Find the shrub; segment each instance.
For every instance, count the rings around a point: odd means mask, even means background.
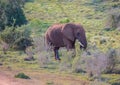
[[[21,37],[23,38],[20,38],[14,42],[14,47],[13,48],[17,50],[24,50],[24,52],[26,48],[30,46],[32,46],[32,40],[29,38]]]
[[[25,50],[27,46],[31,46],[32,44],[32,39],[30,37],[30,31],[25,29],[19,29],[19,28],[14,30],[14,28],[6,28],[5,30],[0,33],[0,37],[2,41],[8,44],[9,44],[10,48],[12,48],[20,50]]]
[[[20,78],[25,79],[29,79],[31,78],[23,73],[17,73],[19,74],[15,75],[15,78]]]
[[[108,59],[108,64],[106,72],[109,73],[120,73],[120,68],[119,70],[120,62],[120,49],[109,49],[107,53]]]
[[[107,31],[112,30],[113,30],[119,27],[120,25],[120,13],[119,8],[117,9],[118,8],[109,10],[107,20],[106,18],[106,23],[105,30],[109,30]]]
[[[20,37],[20,33],[16,32],[14,32],[12,28],[9,28],[5,29],[5,30],[1,32],[0,36],[3,41],[10,44],[14,43],[15,39],[18,39],[16,38]]]
[[[26,59],[25,57],[24,60],[26,61],[30,61],[35,60],[33,56],[34,53],[33,52],[32,46],[30,46],[26,48],[25,51],[27,55]]]
[[[1,0],[0,3],[0,15],[1,13],[0,18],[0,23],[1,21],[0,26],[0,30],[2,30],[6,27],[4,26],[16,26],[14,27],[19,26],[20,26],[27,23],[27,21],[24,15],[22,8],[24,1],[22,0],[23,1],[19,0]]]
[[[72,68],[72,72],[79,73],[83,73],[81,72],[85,73],[84,66],[82,65],[81,67],[81,63],[82,64],[85,62],[80,60],[83,58],[81,58],[81,54],[80,56],[76,56],[74,60],[73,59]]]
[[[3,54],[6,54],[8,49],[9,49],[9,44],[8,44],[1,40],[0,43],[1,50],[5,53]]]
[[[44,46],[44,41],[43,37],[34,37],[33,39],[33,43],[35,50],[34,48],[34,53],[35,53],[37,57],[38,55],[38,62],[40,65],[40,67],[47,67],[47,66],[50,62],[51,61],[50,56],[51,56],[51,52],[46,52],[46,50]]]
[[[80,56],[76,57],[76,59],[74,59],[73,67],[73,71],[76,72],[87,73],[90,78],[101,79],[101,73],[105,71],[107,66],[107,58],[106,54],[100,51],[96,48],[92,49],[94,48],[90,49],[90,48],[86,51],[88,52],[85,52],[83,51]]]
[[[35,49],[34,50],[35,53],[41,52],[46,50],[45,46],[43,45],[45,44],[44,39],[43,37],[34,37],[33,40],[33,44]]]
[[[40,67],[46,68],[49,63],[51,62],[50,55],[51,55],[49,51],[47,54],[44,50],[44,52],[42,51],[43,52],[38,52],[37,54],[38,58],[38,62],[40,65]]]
[[[64,71],[71,72],[72,66],[73,55],[72,54],[73,52],[72,51],[66,52],[64,49],[62,52],[62,56],[64,56],[63,59],[62,59],[60,64],[59,65],[59,69],[60,71]]]

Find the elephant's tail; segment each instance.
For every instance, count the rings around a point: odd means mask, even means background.
[[[47,45],[45,35],[44,37],[44,45],[46,51],[47,49]]]
[[[47,40],[46,36],[44,36],[44,46],[46,51],[50,50],[49,49],[48,41]]]

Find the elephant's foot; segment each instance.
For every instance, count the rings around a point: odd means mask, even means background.
[[[62,60],[58,57],[55,57],[55,60],[60,60],[58,61]]]

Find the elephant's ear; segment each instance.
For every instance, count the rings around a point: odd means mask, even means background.
[[[72,24],[65,24],[62,28],[62,32],[64,37],[72,41],[74,41],[74,36],[73,31],[74,33],[72,26]]]

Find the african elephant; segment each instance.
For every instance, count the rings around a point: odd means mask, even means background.
[[[55,58],[56,60],[60,60],[59,56],[59,52],[58,51],[60,47],[66,47],[68,51],[71,49],[75,49],[75,43],[76,39],[78,40],[80,44],[80,48],[86,49],[87,46],[87,42],[84,28],[80,25],[78,24],[71,23],[68,23],[64,24],[55,24],[49,27],[46,32],[45,35],[45,39],[47,47],[48,46],[52,46],[53,51],[54,49]]]

